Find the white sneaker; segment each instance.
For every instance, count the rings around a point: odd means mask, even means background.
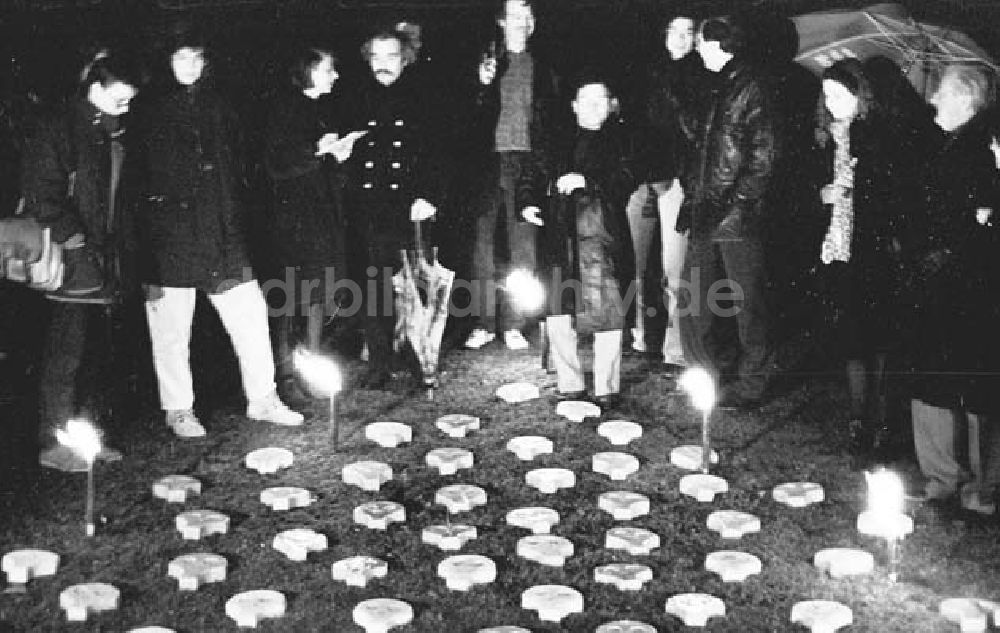
[[[290,409],[281,401],[276,392],[273,392],[266,397],[253,401],[248,404],[246,416],[253,420],[264,421],[283,426],[300,426],[304,421],[303,415]]]
[[[166,411],[166,424],[178,437],[185,438],[197,438],[206,436],[206,431],[202,424],[191,409],[183,409],[181,410],[170,410]]]
[[[528,342],[520,331],[515,329],[504,331],[504,341],[507,348],[511,350],[524,350],[529,348],[530,346]]]
[[[471,333],[464,343],[464,347],[470,349],[478,349],[491,342],[495,339],[495,334],[489,332],[483,328],[475,328]]]
[[[631,328],[631,335],[632,339],[631,346],[634,351],[642,353],[646,352],[647,348],[644,339],[644,330],[636,328]]]

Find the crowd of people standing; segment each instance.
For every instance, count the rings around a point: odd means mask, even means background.
[[[420,27],[410,22],[373,30],[361,49],[366,71],[360,81],[340,86],[340,59],[328,47],[301,45],[288,57],[282,85],[265,104],[259,156],[247,156],[245,128],[230,102],[212,86],[211,43],[188,24],[161,47],[172,87],[144,99],[144,74],[126,54],[105,49],[84,68],[77,97],[64,109],[38,119],[24,145],[18,215],[0,224],[4,259],[38,257],[37,227],[63,248],[67,272],[60,288],[47,292],[51,316],[39,366],[40,463],[74,470],[76,457],[54,441],[54,429],[81,409],[77,384],[93,323],[133,297],[144,306],[159,397],[167,426],[180,438],[202,437],[207,431],[195,413],[189,349],[196,296],[206,295],[228,333],[239,364],[249,418],[285,425],[302,424],[302,415],[288,408],[291,349],[300,344],[319,352],[328,320],[357,315],[369,368],[360,385],[387,389],[401,365],[393,343],[392,272],[400,268],[401,251],[438,241],[466,255],[455,259],[469,309],[463,346],[475,351],[498,338],[510,350],[530,349],[536,324],[563,398],[591,397],[611,408],[622,398],[621,355],[629,349],[655,357],[651,370],[675,376],[687,366],[704,366],[722,387],[720,406],[746,409],[765,403],[783,366],[775,304],[780,267],[801,267],[813,283],[814,313],[832,335],[822,343],[843,365],[849,397],[849,432],[854,450],[878,449],[893,435],[886,384],[894,379],[910,404],[915,448],[930,499],[956,496],[969,508],[991,513],[1000,478],[1000,337],[995,336],[1000,278],[995,212],[1000,186],[1000,121],[993,103],[993,79],[981,65],[944,65],[927,102],[909,86],[901,70],[887,59],[837,61],[825,70],[814,91],[804,130],[792,130],[784,88],[751,53],[752,37],[739,18],[673,15],[662,24],[663,54],[628,86],[598,63],[561,73],[532,43],[536,18],[532,0],[505,0],[497,6],[495,34],[457,77],[446,77],[420,56]],[[267,182],[269,260],[287,276],[285,309],[273,322],[276,343],[272,349],[267,299],[255,270],[246,206],[252,164],[259,164]],[[542,311],[529,311],[516,299],[525,279],[549,288]],[[593,385],[588,387],[577,345],[593,340]],[[973,449],[959,450],[957,439],[969,435]]]

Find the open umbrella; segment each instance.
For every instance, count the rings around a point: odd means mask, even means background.
[[[398,352],[408,341],[419,364],[428,398],[433,398],[433,390],[438,384],[437,374],[440,346],[448,312],[448,305],[455,273],[441,265],[437,260],[437,248],[432,248],[430,259],[426,256],[419,222],[415,222],[415,249],[405,249],[401,251],[402,269],[393,276],[393,283],[396,311],[396,322],[394,332],[394,347]]]
[[[1000,68],[980,46],[964,33],[946,27],[918,22],[899,4],[877,4],[858,10],[845,9],[810,13],[793,17],[799,39],[799,47],[795,60],[818,74],[839,60],[851,57],[863,60],[882,55],[898,64],[916,90],[926,97],[932,87],[931,82],[943,65],[955,63],[981,64],[996,73]]]

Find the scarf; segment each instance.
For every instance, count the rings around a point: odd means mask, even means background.
[[[856,162],[850,155],[850,120],[834,120],[829,127],[835,146],[833,172],[833,184],[843,188],[847,193],[836,198],[832,205],[830,224],[828,228],[821,247],[821,261],[826,265],[834,261],[849,262],[851,254],[850,247],[852,238],[854,214],[853,203],[854,169]]]

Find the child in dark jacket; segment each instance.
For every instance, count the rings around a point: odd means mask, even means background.
[[[586,75],[579,81],[571,106],[576,120],[572,130],[558,142],[548,175],[534,172],[524,174],[518,196],[524,220],[543,227],[542,260],[549,276],[548,313],[546,322],[551,358],[556,370],[558,392],[567,397],[579,397],[585,394],[584,371],[576,348],[579,335],[594,335],[594,396],[601,405],[614,406],[619,398],[622,325],[627,308],[622,290],[631,278],[632,255],[625,209],[628,197],[638,184],[650,180],[639,166],[639,156],[626,130],[611,117],[615,103],[606,81],[597,75]]]

